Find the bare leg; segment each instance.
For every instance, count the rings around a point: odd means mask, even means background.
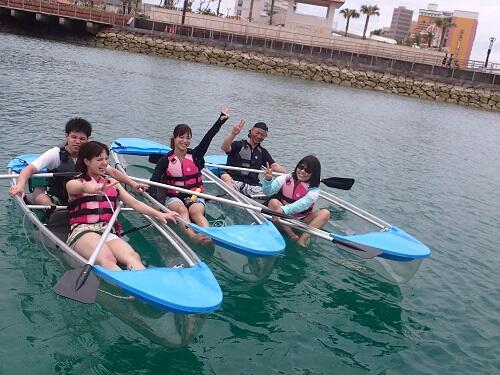
[[[220,178],[227,184],[230,188],[235,189],[235,188],[232,177],[227,173],[223,173]]]
[[[205,214],[205,207],[203,204],[199,203],[194,203],[189,207],[188,211],[191,218],[193,222],[202,227],[209,227],[209,224],[204,214]],[[205,236],[203,236],[203,240],[202,240],[201,244],[207,244],[211,242],[212,242],[210,238]]]
[[[77,240],[73,248],[79,254],[84,258],[89,259],[93,253],[101,237],[101,235],[97,233],[86,233]],[[108,246],[104,244],[95,262],[107,269],[114,270],[122,270],[117,264],[117,260]]]
[[[191,222],[189,212],[183,202],[177,200],[169,204],[168,208],[173,211],[177,212],[186,222]],[[195,232],[190,228],[185,226],[183,223],[179,222],[179,225],[182,231],[193,241],[201,244],[205,242],[207,237]]]
[[[304,222],[312,227],[320,229],[327,223],[330,218],[330,212],[326,209],[322,209],[312,213],[305,218]],[[307,247],[309,241],[310,235],[304,231],[300,236],[297,241],[298,244],[303,247]]]
[[[125,264],[128,270],[141,270],[145,268],[138,253],[125,241],[121,239],[116,239],[111,241],[107,242],[107,245],[110,249],[112,253],[119,263]]]
[[[49,196],[45,194],[45,190],[44,188],[36,187],[33,192],[33,196],[35,203],[35,204],[40,205],[49,205],[49,206],[54,204],[51,200]]]
[[[193,222],[203,227],[207,227],[210,225],[209,224],[204,214],[205,214],[205,206],[201,203],[194,203],[189,207],[188,212],[189,210],[189,215]]]
[[[285,232],[292,240],[297,241],[299,237],[290,227],[283,225],[280,224],[280,226]],[[284,205],[277,199],[272,198],[269,202],[268,207],[273,210],[278,210]]]

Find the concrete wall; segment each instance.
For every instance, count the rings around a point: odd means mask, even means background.
[[[319,64],[314,62],[285,57],[274,57],[250,51],[224,49],[220,47],[196,43],[191,43],[184,40],[175,40],[136,33],[116,30],[98,32],[95,39],[87,39],[86,44],[94,46],[122,50],[137,53],[142,53],[202,63],[262,72],[264,73],[317,81],[345,86],[375,90],[423,99],[458,104],[500,112],[500,92],[481,88],[469,88],[457,85],[436,82],[428,80],[385,73],[356,70],[347,66],[340,66],[333,64]]]

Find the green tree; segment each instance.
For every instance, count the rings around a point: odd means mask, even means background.
[[[362,13],[366,15],[366,19],[364,29],[363,35],[363,39],[366,39],[366,34],[370,17],[373,16],[380,16],[380,14],[379,10],[380,10],[377,5],[362,5],[360,10],[361,12]]]
[[[340,12],[344,17],[346,20],[345,36],[347,36],[349,27],[350,19],[353,18],[353,19],[361,17],[360,16],[356,9],[345,8],[340,11]]]
[[[434,39],[435,34],[433,32],[429,31],[428,33],[427,31],[426,37],[427,35],[427,39],[428,47],[431,48],[433,37]]]
[[[441,52],[441,50],[443,46],[446,34],[447,31],[451,28],[456,26],[453,22],[451,17],[440,17],[435,20],[434,23],[437,27],[441,29],[441,35],[439,43],[439,49]]]

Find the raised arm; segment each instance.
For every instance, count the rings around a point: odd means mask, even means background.
[[[224,140],[221,146],[221,150],[227,153],[231,153],[231,145],[235,138],[240,132],[244,126],[245,122],[242,118],[232,129],[230,133]]]
[[[192,150],[193,158],[201,158],[205,155],[212,140],[219,131],[222,125],[226,122],[229,117],[229,110],[224,106],[221,107],[221,112],[217,120],[207,132],[204,136],[200,143]]]

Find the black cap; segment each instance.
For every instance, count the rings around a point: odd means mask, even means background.
[[[252,127],[261,129],[267,132],[268,131],[268,127],[267,127],[266,123],[262,122],[258,122]]]

